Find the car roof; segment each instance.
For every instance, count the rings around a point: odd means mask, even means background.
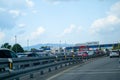
[[[9,51],[15,52],[11,50],[6,48],[0,48],[0,50],[4,50]]]
[[[4,48],[0,48],[0,50],[9,50],[11,49]]]

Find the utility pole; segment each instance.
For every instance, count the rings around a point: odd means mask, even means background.
[[[61,41],[60,39],[59,51],[60,53],[61,51]]]
[[[17,36],[15,34],[15,44],[17,44]],[[16,49],[15,51],[17,54],[17,46],[14,48]]]
[[[28,52],[29,50],[29,40],[28,38],[27,42]]]
[[[17,42],[17,36],[15,34],[15,45]]]

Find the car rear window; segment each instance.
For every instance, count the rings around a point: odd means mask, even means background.
[[[0,50],[0,58],[12,58],[12,57],[9,51],[5,50]]]

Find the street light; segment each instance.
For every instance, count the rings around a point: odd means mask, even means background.
[[[15,44],[17,44],[17,36],[15,34]],[[15,51],[17,54],[17,46],[15,46]]]
[[[17,42],[17,36],[15,34],[15,45]]]
[[[59,48],[59,52],[61,52],[61,39],[60,41]]]
[[[29,40],[28,38],[27,42],[28,52],[29,50]]]

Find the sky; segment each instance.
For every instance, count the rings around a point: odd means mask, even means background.
[[[16,37],[16,42],[23,46],[27,46],[27,42],[29,41],[29,45],[41,44],[48,43],[65,43],[69,44],[84,43],[89,42],[98,41],[101,43],[111,43],[120,42],[120,0],[0,0],[0,45],[1,45],[7,42],[12,45],[15,44],[15,35]]]

